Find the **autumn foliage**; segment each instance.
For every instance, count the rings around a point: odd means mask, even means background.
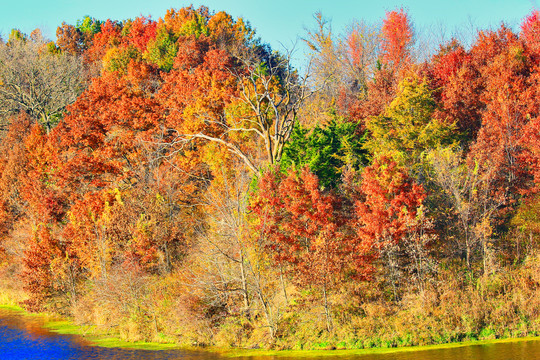
[[[346,274],[362,279],[368,277],[371,270],[372,247],[359,243],[351,228],[353,220],[348,216],[343,208],[343,201],[333,193],[324,193],[320,190],[318,177],[305,168],[298,172],[292,172],[285,176],[277,171],[269,171],[264,174],[259,183],[258,196],[252,204],[252,211],[259,216],[259,228],[266,239],[265,248],[272,253],[275,262],[286,266],[300,284],[313,283],[327,286]]]
[[[344,330],[356,347],[392,346],[508,335],[501,322],[506,316],[510,333],[537,334],[538,312],[518,299],[533,298],[540,287],[537,277],[540,171],[540,16],[537,10],[525,18],[518,33],[506,26],[478,32],[470,47],[456,38],[442,44],[420,61],[411,17],[404,9],[388,10],[380,28],[356,21],[345,33],[337,36],[321,13],[316,15],[317,28],[306,37],[314,70],[309,75],[293,68],[290,54],[276,52],[258,38],[246,20],[200,6],[168,10],[161,19],[142,16],[124,21],[86,17],[74,24],[60,24],[56,42],[45,42],[37,31],[28,36],[15,30],[6,43],[0,42],[0,65],[17,54],[32,54],[14,68],[0,68],[2,93],[28,83],[27,77],[37,73],[44,92],[0,99],[0,292],[5,283],[18,286],[28,297],[20,302],[33,312],[47,310],[73,316],[78,322],[114,328],[129,341],[175,339],[183,344],[286,347],[332,345]],[[497,309],[514,306],[498,318],[481,311],[482,307]],[[48,107],[32,106],[34,100],[43,98]],[[466,307],[466,301],[476,304],[474,315]],[[431,328],[429,337],[417,332]],[[502,303],[489,303],[488,294]]]
[[[407,13],[402,8],[398,11],[394,10],[387,12],[383,24],[381,31],[382,35],[382,61],[393,69],[398,70],[407,65],[407,63],[411,61],[411,49],[413,41],[413,30]]]
[[[364,248],[370,248],[381,250],[388,246],[399,244],[407,232],[413,230],[419,209],[422,205],[426,195],[424,189],[410,178],[404,169],[399,167],[395,162],[388,158],[382,157],[373,162],[373,164],[364,170],[362,183],[360,191],[363,196],[356,201],[355,208],[357,217],[356,230]]]

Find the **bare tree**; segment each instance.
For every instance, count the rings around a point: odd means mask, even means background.
[[[380,26],[376,24],[369,24],[363,21],[354,20],[340,33],[333,32],[330,22],[319,12],[314,15],[316,25],[311,29],[306,29],[306,35],[303,40],[309,49],[308,55],[311,63],[311,75],[309,85],[313,88],[320,87],[320,91],[308,100],[302,111],[300,121],[311,126],[315,124],[326,123],[332,118],[328,109],[335,109],[339,112],[345,112],[350,108],[351,104],[367,97],[367,85],[376,72],[379,54],[380,32]]]
[[[251,112],[244,119],[264,142],[266,151],[266,160],[270,165],[280,161],[284,146],[289,139],[297,118],[298,110],[307,97],[311,95],[313,91],[308,89],[307,84],[308,76],[301,78],[291,65],[291,51],[284,56],[280,56],[263,62],[256,58],[241,58],[246,74],[239,79],[240,91],[240,100],[250,107]]]
[[[489,242],[492,230],[493,222],[496,212],[505,202],[504,194],[496,196],[493,192],[494,187],[492,170],[481,172],[477,163],[473,165],[468,164],[462,159],[461,152],[448,148],[433,150],[428,156],[434,173],[434,181],[442,190],[447,198],[451,211],[455,216],[457,221],[455,225],[460,237],[460,242],[464,247],[467,267],[471,268],[472,257],[480,246],[482,254],[484,273],[488,273],[490,256]]]
[[[246,169],[227,175],[227,169],[222,168],[222,180],[210,187],[202,199],[206,210],[206,217],[198,228],[198,245],[196,249],[200,272],[192,274],[190,285],[202,290],[211,305],[225,304],[229,313],[242,316],[257,323],[257,318],[262,319],[263,326],[267,328],[271,338],[275,336],[282,309],[286,302],[279,288],[279,275],[265,256],[261,239],[253,233],[247,218],[248,188],[251,177]]]
[[[72,104],[85,88],[86,83],[82,61],[79,57],[71,55],[54,53],[48,50],[46,41],[41,35],[40,30],[35,30],[30,37],[15,38],[4,44],[0,44],[0,114],[7,116],[20,111],[25,111],[50,131],[53,126],[65,109],[67,105]]]
[[[297,119],[298,112],[305,100],[318,90],[308,87],[309,74],[303,77],[292,67],[291,62],[292,51],[283,56],[265,51],[263,57],[251,48],[236,57],[241,65],[231,70],[237,80],[238,90],[236,97],[231,100],[244,104],[247,109],[243,114],[230,115],[224,114],[218,119],[207,119],[205,114],[201,115],[205,122],[217,123],[222,129],[219,135],[213,135],[202,132],[190,134],[181,133],[175,130],[171,130],[176,136],[171,145],[183,147],[196,139],[208,140],[223,145],[231,152],[236,155],[254,172],[258,172],[260,167],[279,162],[285,145],[289,139]],[[248,134],[253,134],[260,143],[262,148],[249,149],[240,142],[234,139],[239,137],[233,134]]]
[[[406,225],[411,229],[403,240],[404,253],[407,260],[406,269],[410,277],[416,281],[419,291],[422,292],[425,290],[425,286],[430,274],[436,271],[436,260],[429,255],[429,246],[437,240],[437,235],[433,232],[434,224],[433,220],[426,217],[422,207],[419,211],[417,217]]]
[[[332,98],[338,97],[340,92],[345,89],[357,93],[362,92],[367,80],[373,77],[377,64],[380,36],[378,26],[368,24],[363,21],[353,20],[345,30],[343,34],[336,36],[332,31],[330,22],[319,12],[314,15],[317,25],[316,29],[307,31],[307,36],[304,40],[311,51],[310,56],[312,60],[312,86],[325,84],[323,91],[328,96]]]

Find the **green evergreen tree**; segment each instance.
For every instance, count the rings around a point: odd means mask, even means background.
[[[343,171],[348,167],[357,169],[368,164],[367,152],[364,150],[365,134],[359,134],[359,123],[346,121],[335,116],[332,121],[325,126],[317,126],[311,131],[300,125],[296,126],[287,145],[284,150],[281,162],[282,169],[287,169],[293,167],[298,169],[306,165],[319,177],[321,186],[325,188],[336,188],[340,182]]]

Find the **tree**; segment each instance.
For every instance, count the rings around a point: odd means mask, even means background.
[[[67,205],[67,195],[61,185],[60,176],[62,174],[63,166],[58,156],[58,149],[55,145],[45,133],[43,128],[39,124],[34,124],[25,140],[25,145],[27,156],[26,176],[22,180],[22,188],[20,193],[25,205],[25,210],[27,218],[31,221],[32,225],[37,227],[40,224],[51,224],[61,221],[65,213]]]
[[[375,157],[388,156],[395,160],[398,164],[411,168],[416,168],[421,161],[421,155],[427,150],[452,142],[454,136],[453,131],[453,124],[447,124],[432,117],[437,105],[434,99],[426,79],[421,80],[413,77],[404,79],[400,84],[398,93],[383,115],[371,118],[366,123],[366,127],[370,135],[365,146]]]
[[[83,66],[80,58],[69,54],[51,54],[46,51],[46,42],[39,33],[27,39],[15,39],[6,44],[0,44],[0,111],[7,115],[21,111],[25,111],[46,128],[49,132],[61,116],[68,105],[73,103],[86,87]]]
[[[201,36],[200,40],[190,39],[195,46],[204,46],[199,56],[205,62],[196,62],[199,74],[196,79],[184,63],[171,76],[171,85],[176,81],[182,81],[182,87],[172,88],[168,86],[164,87],[164,94],[170,89],[185,97],[188,93],[180,93],[180,89],[187,86],[196,86],[196,91],[213,96],[220,96],[219,101],[214,101],[210,109],[189,104],[194,99],[191,95],[181,100],[188,106],[179,110],[178,101],[165,100],[173,120],[183,111],[190,111],[190,129],[180,127],[172,128],[177,134],[174,144],[184,147],[195,140],[206,140],[223,146],[241,159],[252,171],[257,172],[261,166],[278,163],[281,158],[284,146],[290,138],[300,106],[311,92],[307,89],[305,80],[300,80],[290,64],[290,58],[272,55],[260,50],[268,57],[262,59],[256,54],[252,53],[239,58],[241,66],[232,66],[233,59],[227,56],[223,50],[208,49],[209,43]],[[202,81],[211,81],[206,88],[199,88]],[[179,55],[176,59],[179,63],[186,58]],[[219,83],[211,79],[216,77],[222,78]],[[186,60],[195,60],[191,53]],[[172,76],[178,76],[178,80],[173,80]]]
[[[25,215],[24,202],[21,197],[22,194],[23,180],[28,171],[27,165],[28,159],[28,154],[25,145],[25,138],[29,134],[31,127],[31,121],[27,115],[23,113],[18,116],[15,120],[12,120],[9,129],[0,146],[0,233],[4,234],[0,238],[7,237],[13,227]]]
[[[160,26],[156,31],[156,36],[152,39],[150,41],[144,55],[145,59],[154,64],[166,72],[171,70],[173,66],[174,60],[178,51],[178,46],[176,43],[177,38],[168,32],[164,26]]]
[[[532,186],[530,170],[527,163],[523,161],[523,147],[528,125],[532,119],[537,117],[540,113],[540,107],[537,100],[537,80],[534,75],[534,64],[528,52],[519,41],[516,35],[505,27],[501,27],[498,31],[489,33],[480,38],[477,45],[478,57],[484,58],[489,56],[489,60],[482,69],[485,87],[482,97],[485,107],[482,113],[482,125],[478,132],[476,140],[471,146],[468,158],[471,163],[478,163],[480,172],[493,176],[493,198],[504,198],[506,203],[502,210],[509,211],[521,194],[526,191]]]
[[[458,235],[456,239],[458,243],[457,249],[461,253],[465,252],[465,261],[467,268],[471,269],[475,255],[480,245],[481,249],[484,269],[485,274],[489,273],[490,239],[495,223],[496,212],[506,201],[504,194],[492,192],[495,185],[493,174],[497,169],[488,166],[483,169],[478,162],[471,164],[464,161],[461,151],[456,151],[451,148],[440,148],[430,152],[428,158],[432,168],[434,180],[446,196],[449,202],[446,209],[439,210],[440,214],[449,212],[456,217],[449,220],[449,226],[457,228]],[[445,201],[439,200],[443,205]],[[456,247],[450,250],[455,251]]]
[[[91,46],[94,36],[99,33],[104,22],[86,15],[82,19],[78,19],[75,26],[78,31],[82,34],[82,40],[83,46],[85,50]]]
[[[43,309],[54,297],[60,304],[64,298],[60,298],[56,295],[67,295],[75,293],[63,286],[68,284],[62,280],[71,260],[65,258],[64,247],[58,236],[57,226],[65,214],[66,206],[66,199],[56,177],[61,168],[57,160],[57,151],[44,133],[44,129],[39,124],[32,124],[28,116],[23,113],[12,124],[6,139],[15,140],[20,136],[19,140],[7,145],[13,148],[5,152],[5,156],[0,163],[3,176],[0,182],[1,196],[0,202],[3,231],[8,232],[2,242],[2,247],[8,251],[14,261],[19,261],[24,267],[21,273],[24,288],[28,291],[29,298],[26,304],[31,311]]]
[[[537,55],[540,50],[540,43],[539,39],[540,33],[540,13],[538,10],[534,10],[530,15],[525,18],[521,26],[521,32],[520,37]]]
[[[387,11],[381,31],[382,40],[381,42],[382,62],[391,68],[395,72],[402,70],[411,60],[411,49],[413,42],[413,30],[406,12],[402,8],[398,10]]]
[[[388,272],[388,280],[393,288],[394,299],[398,299],[397,286],[400,279],[400,257],[404,248],[404,242],[408,235],[418,231],[420,227],[417,216],[426,196],[423,187],[415,183],[408,175],[406,170],[390,158],[382,156],[374,160],[372,164],[364,169],[362,176],[362,180],[359,191],[359,198],[355,204],[356,221],[355,228],[359,236],[360,247],[366,251],[372,251],[383,260]]]
[[[116,199],[113,193],[108,192],[93,194],[86,194],[84,201],[79,201],[72,205],[68,215],[69,223],[64,230],[64,237],[70,241],[70,252],[81,260],[81,266],[84,270],[86,276],[91,279],[106,278],[112,263],[112,259],[117,256],[118,248],[125,245],[128,239],[124,238],[122,242],[118,241],[113,243],[111,233],[113,232],[112,228],[117,224],[112,224],[112,210]]]
[[[346,110],[347,115],[355,119],[365,119],[376,116],[380,116],[396,95],[398,88],[398,83],[413,72],[412,67],[411,50],[413,43],[413,31],[407,15],[404,10],[400,8],[399,12],[394,10],[387,12],[381,29],[376,34],[379,47],[369,46],[374,40],[364,41],[363,52],[373,49],[374,54],[368,53],[362,56],[370,60],[369,65],[361,71],[365,74],[372,74],[357,94],[342,92],[338,102],[339,107]],[[349,45],[355,38],[354,30],[348,40]],[[368,39],[374,35],[362,36]],[[354,47],[348,52],[354,53]],[[373,61],[375,56],[377,60]]]
[[[515,241],[516,251],[516,256],[517,260],[522,260],[532,255],[538,245],[538,237],[540,233],[540,198],[536,193],[534,196],[523,199],[511,220],[511,224],[517,231],[515,238],[511,239]]]
[[[283,169],[294,168],[302,168],[305,164],[318,177],[321,185],[325,189],[338,187],[346,170],[357,170],[368,163],[367,154],[363,147],[365,140],[365,136],[359,136],[360,123],[348,122],[334,116],[330,123],[324,126],[317,126],[309,131],[300,124],[295,128],[289,142],[284,149],[283,156],[280,164]]]
[[[317,28],[308,32],[305,41],[310,49],[310,86],[319,89],[302,109],[302,115],[301,122],[305,124],[315,124],[322,125],[332,119],[327,110],[335,107],[339,115],[353,118],[357,120],[362,118],[356,111],[359,102],[364,101],[368,94],[367,87],[376,70],[378,51],[378,43],[379,29],[360,21],[353,21],[344,34],[336,35],[332,30],[329,20],[325,19],[321,13],[316,13]]]
[[[25,269],[22,275],[25,282],[25,290],[29,292],[30,298],[25,302],[30,311],[40,311],[55,294],[55,274],[53,270],[53,264],[54,260],[62,257],[62,253],[59,242],[51,236],[50,229],[47,229],[44,225],[40,225],[36,230],[34,236],[29,242],[29,246],[24,255],[23,261]]]
[[[288,304],[282,269],[275,269],[268,260],[265,247],[260,246],[259,238],[250,224],[250,218],[247,208],[249,200],[247,189],[251,180],[249,171],[238,166],[233,170],[222,164],[221,171],[214,172],[216,176],[201,199],[204,206],[204,214],[198,225],[198,242],[190,256],[199,270],[191,269],[191,285],[203,290],[205,304],[224,307],[229,315],[243,317],[252,322],[261,317],[268,328],[272,339],[276,334],[282,307]],[[284,296],[276,296],[282,288]],[[233,164],[239,160],[233,157]],[[282,287],[278,286],[280,279]]]
[[[292,67],[289,54],[284,57],[268,58],[270,59],[246,58],[240,59],[243,63],[244,74],[238,74],[239,84],[239,100],[248,108],[248,112],[238,120],[248,123],[248,127],[239,131],[254,131],[260,139],[264,141],[265,157],[263,164],[270,165],[279,163],[285,145],[289,140],[297,119],[297,114],[301,105],[314,91],[307,88],[307,77],[302,79]]]
[[[343,202],[333,193],[324,193],[320,190],[318,178],[307,167],[298,172],[290,171],[288,177],[274,169],[264,173],[259,182],[256,196],[250,207],[258,217],[260,232],[265,239],[265,246],[273,258],[276,265],[285,267],[297,285],[303,287],[315,285],[321,290],[328,331],[332,328],[332,321],[328,294],[340,279],[354,277],[358,279],[366,279],[371,271],[370,263],[371,259],[370,248],[359,245],[349,226],[346,214],[339,209]]]
[[[83,37],[81,31],[74,26],[63,22],[61,26],[57,28],[56,32],[57,40],[56,45],[61,51],[71,55],[80,55],[84,50]]]
[[[466,52],[462,45],[455,40],[441,47],[439,51],[432,59],[429,70],[434,96],[438,103],[438,107],[435,111],[434,116],[441,121],[448,123],[455,124],[463,138],[461,140],[462,146],[468,147],[475,138],[481,125],[481,112],[484,106],[481,100],[481,94],[483,90],[483,80],[478,68],[472,60],[471,52]]]

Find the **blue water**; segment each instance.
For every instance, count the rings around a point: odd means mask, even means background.
[[[187,359],[197,359],[202,360],[202,357],[208,358],[208,354],[175,350],[156,351],[109,348],[102,348],[91,345],[78,337],[56,334],[41,328],[39,321],[16,313],[12,313],[0,310],[0,360],[99,360],[114,360]]]

